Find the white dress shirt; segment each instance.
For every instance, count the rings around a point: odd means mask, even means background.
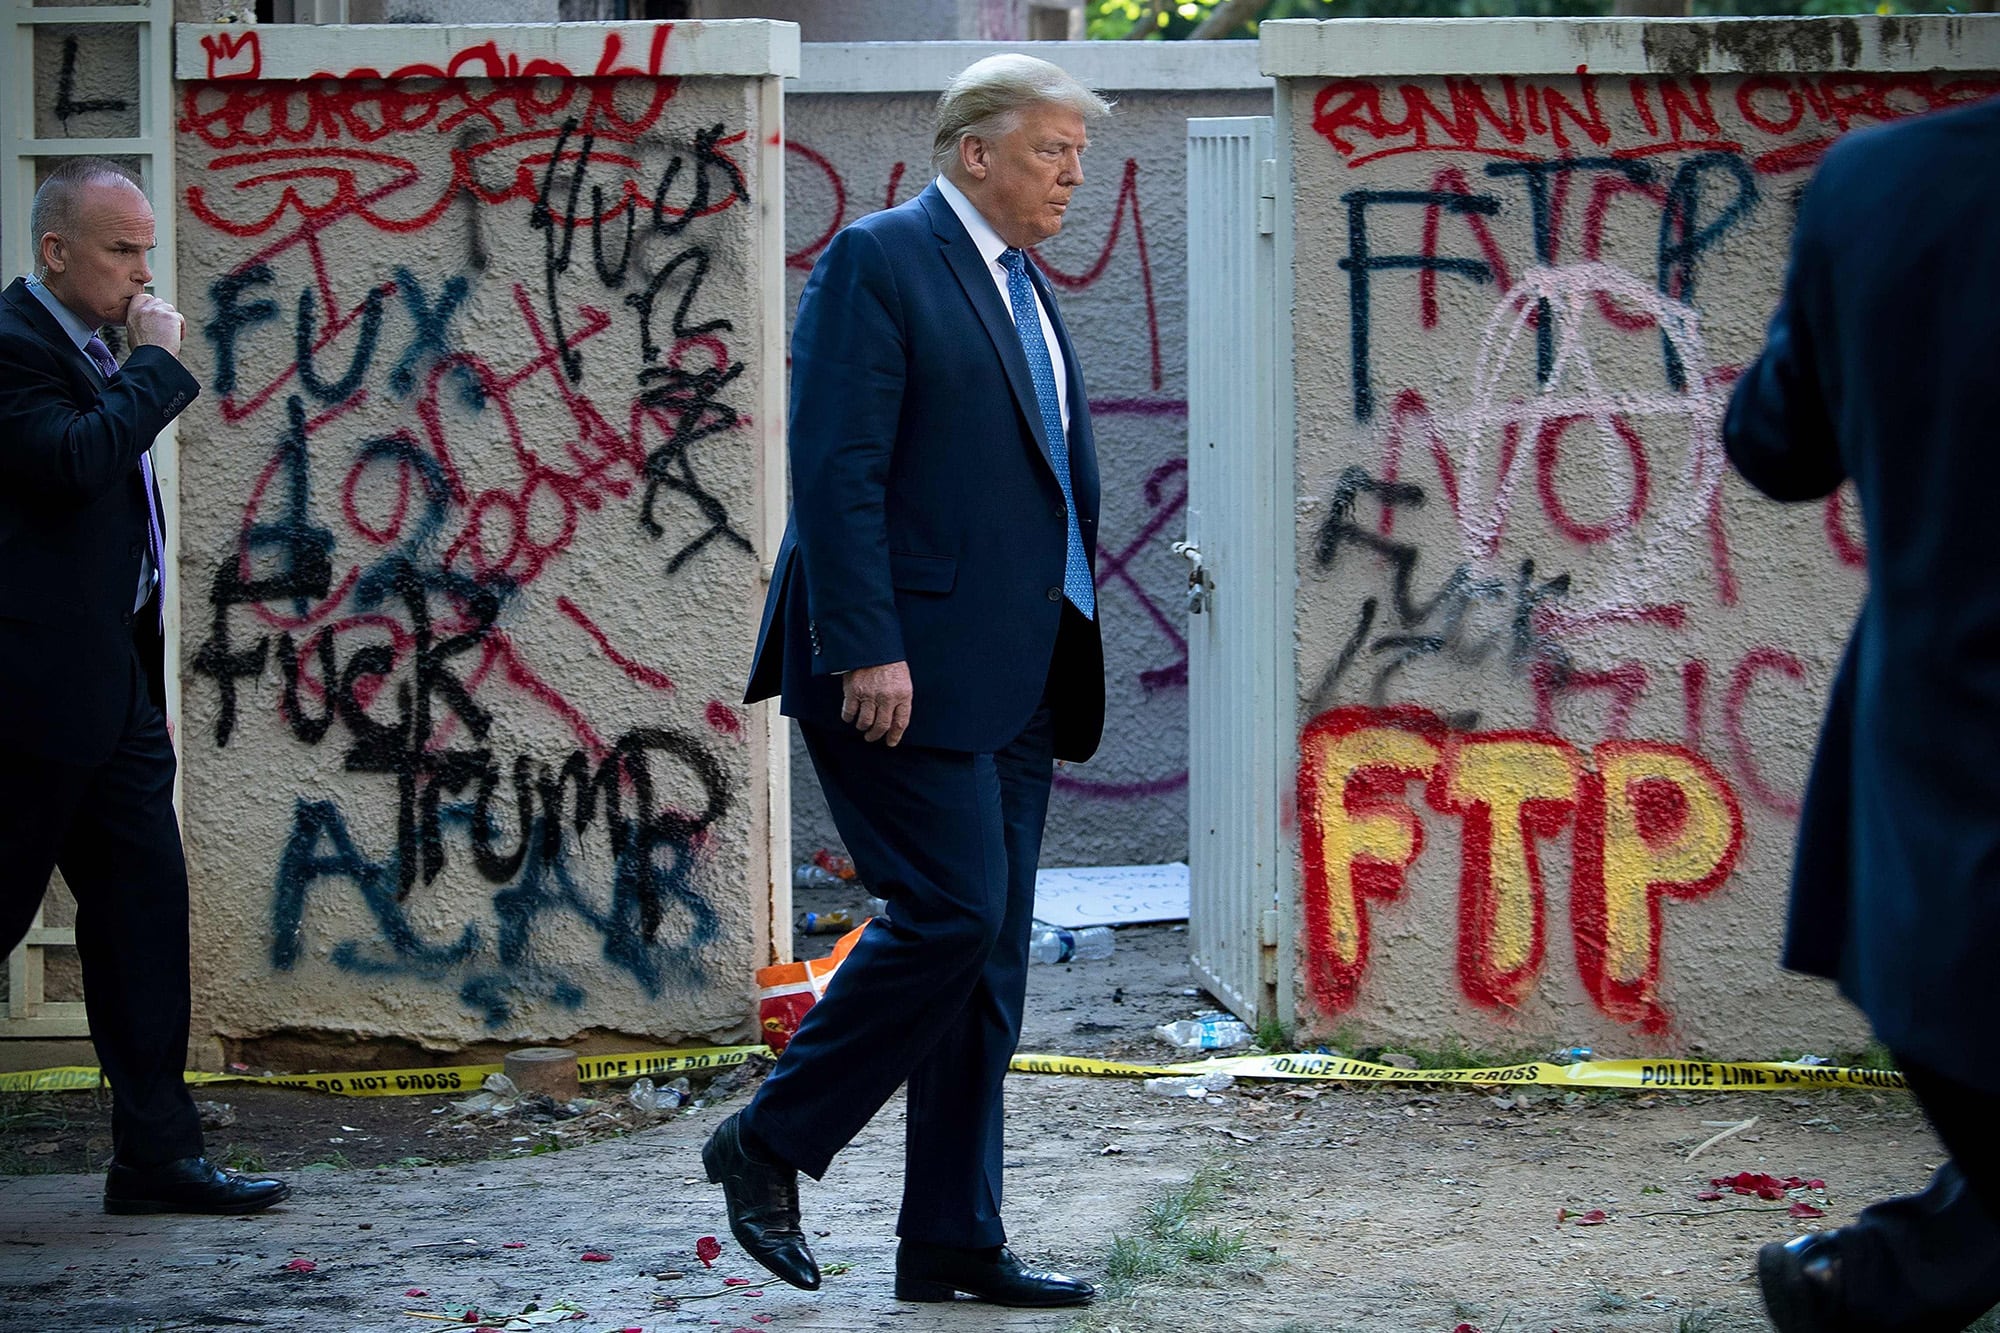
[[[939,176],[934,183],[967,230],[997,287],[1003,307],[1012,315],[1012,300],[1009,288],[1009,273],[999,259],[1008,246],[970,199],[946,177]],[[1044,342],[1051,360],[1062,426],[1066,434],[1070,426],[1066,364],[1051,320],[1037,290],[1034,294]]]
[[[97,336],[96,331],[71,311],[34,275],[26,275],[23,280],[28,289],[56,320],[81,355],[96,369],[96,365],[85,349],[91,338]],[[158,572],[154,567],[149,540],[142,549],[140,577],[133,609],[135,613],[144,608],[158,582]],[[146,501],[150,513],[154,498],[148,493]]]

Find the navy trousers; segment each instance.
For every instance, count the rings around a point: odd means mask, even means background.
[[[851,728],[800,724],[836,824],[860,876],[890,906],[870,925],[743,1114],[741,1123],[776,1154],[816,1179],[890,1097],[907,1082],[906,1169],[898,1234],[907,1239],[952,1247],[1002,1245],[1002,1087],[1021,1027],[1035,879],[1053,771],[1053,723],[1046,702],[1010,744],[991,755],[867,743]]]
[[[1870,1204],[1840,1234],[1848,1310],[1859,1327],[1891,1333],[1956,1333],[2000,1301],[2000,1143],[1992,1132],[2000,1114],[2000,1099],[1899,1057],[1897,1063],[1950,1156],[1923,1192]]]
[[[23,938],[58,866],[77,901],[76,935],[90,1034],[112,1090],[114,1158],[125,1165],[148,1166],[204,1152],[198,1113],[183,1079],[190,1024],[189,892],[182,846],[172,804],[175,756],[152,686],[135,650],[124,730],[116,749],[103,764],[80,766],[45,757],[0,751],[0,953],[10,952]]]

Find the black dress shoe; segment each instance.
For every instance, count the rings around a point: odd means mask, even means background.
[[[1763,1300],[1771,1322],[1780,1333],[1845,1333],[1851,1326],[1846,1316],[1838,1230],[1800,1236],[1788,1242],[1765,1244],[1758,1253],[1757,1272]]]
[[[896,1299],[917,1302],[949,1302],[962,1292],[989,1303],[1011,1307],[1040,1308],[1082,1305],[1094,1299],[1097,1291],[1091,1284],[1059,1273],[1027,1269],[1004,1245],[995,1252],[932,1245],[905,1239],[899,1243],[894,1292]]]
[[[103,1206],[106,1213],[123,1215],[173,1213],[237,1215],[259,1211],[288,1197],[290,1184],[274,1178],[242,1176],[214,1165],[203,1157],[191,1157],[143,1168],[113,1163],[107,1175]]]
[[[795,1287],[815,1291],[820,1285],[821,1275],[800,1228],[795,1169],[754,1157],[744,1146],[736,1113],[719,1125],[701,1151],[709,1182],[722,1184],[731,1231],[746,1252],[774,1274]]]

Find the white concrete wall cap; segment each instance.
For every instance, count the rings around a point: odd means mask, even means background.
[[[1658,74],[1679,76],[1741,72],[1892,72],[2000,69],[2000,15],[1872,16],[1703,20],[1619,19],[1594,20],[1488,19],[1279,20],[1260,24],[1260,68],[1276,78],[1370,77],[1441,75],[1571,75],[1581,65],[1598,74]]]
[[[799,26],[789,22],[750,19],[707,21],[466,25],[394,24],[370,25],[265,24],[261,25],[176,25],[175,78],[184,81],[251,79],[285,81],[344,76],[412,78],[451,76],[469,78],[508,77],[528,73],[702,77],[796,77],[799,71]]]
[[[1021,51],[1057,64],[1092,89],[1109,92],[1197,91],[1271,88],[1271,80],[1257,70],[1257,45],[1247,40],[1190,42],[904,42],[803,44],[800,80],[787,86],[788,95],[941,92],[955,75],[977,60],[996,53]]]

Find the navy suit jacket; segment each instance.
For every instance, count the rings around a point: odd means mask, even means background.
[[[1852,477],[1864,513],[1870,591],[1837,674],[1801,820],[1784,963],[1838,980],[1890,1048],[1944,1075],[2000,1093],[2000,1030],[1991,1019],[2000,917],[2000,564],[1995,557],[1995,496],[2000,494],[2000,249],[1992,230],[2000,211],[2000,99],[1850,135],[1833,146],[1802,200],[1783,295],[1763,352],[1737,384],[1724,430],[1730,457],[1750,483],[1779,500],[1816,500]]]
[[[0,292],[0,749],[82,764],[98,763],[112,754],[131,707],[131,673],[135,643],[155,703],[164,696],[164,652],[150,606],[135,616],[133,606],[148,534],[147,503],[139,460],[161,430],[199,393],[198,382],[175,358],[157,347],[137,347],[109,386],[21,279]]]
[[[1067,638],[1056,662],[1066,551],[1066,509],[1027,365],[1007,307],[968,233],[934,185],[903,205],[862,218],[840,232],[817,263],[802,294],[792,341],[790,430],[792,514],[777,556],[746,697],[752,702],[778,694],[786,715],[839,726],[842,671],[907,660],[913,680],[912,717],[903,743],[972,752],[993,752],[1015,739],[1048,690],[1058,758],[1088,759],[1101,734],[1104,702],[1101,639],[1096,626]],[[1095,565],[1100,488],[1087,399],[1077,356],[1045,279],[1028,265],[1067,364],[1071,476],[1083,542]]]

